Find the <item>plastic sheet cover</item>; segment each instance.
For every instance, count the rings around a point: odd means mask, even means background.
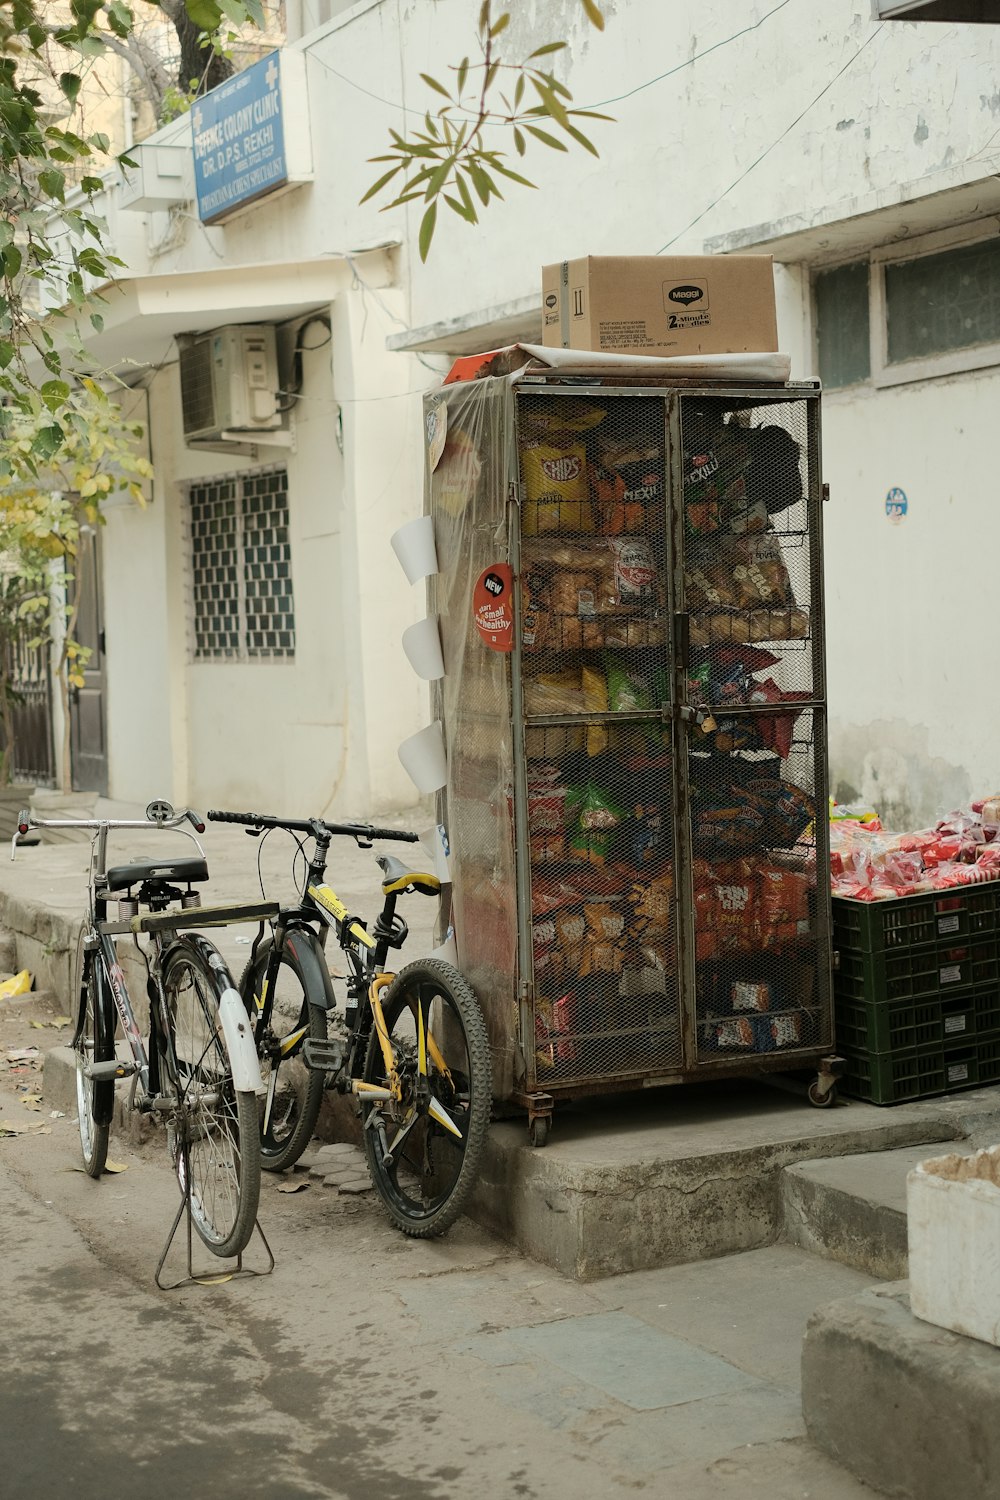
[[[438,820],[446,829],[452,882],[450,907],[442,903],[443,940],[453,928],[459,966],[475,989],[484,1010],[493,1053],[494,1093],[507,1098],[524,1068],[515,1054],[518,1031],[516,980],[517,923],[512,814],[513,771],[508,650],[513,638],[507,509],[511,391],[503,378],[489,378],[431,393],[425,399],[426,507],[433,519],[439,570],[428,582],[428,611],[439,619],[445,674],[432,688],[432,715],[444,724],[449,778],[438,799]],[[474,621],[477,603],[485,619],[499,628],[485,634]]]

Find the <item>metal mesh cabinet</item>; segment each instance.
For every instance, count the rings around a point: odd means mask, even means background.
[[[451,847],[452,900],[448,915],[462,965],[484,1000],[493,1045],[496,1094],[527,1107],[542,1133],[554,1100],[601,1091],[818,1065],[832,1043],[818,386],[683,386],[636,373],[570,378],[552,371],[448,387],[428,399],[428,491],[441,569],[430,587],[430,605],[440,619],[446,674],[434,691],[450,764],[438,811]]]

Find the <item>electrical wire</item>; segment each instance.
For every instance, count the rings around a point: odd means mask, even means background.
[[[656,253],[662,254],[684,236],[721,202],[780,144],[853,64],[861,54],[883,29],[884,22],[878,26],[848,60],[809,103],[769,146],[725,189],[699,214],[661,247]]]
[[[715,43],[670,69],[645,81],[624,93],[604,100],[577,106],[586,109],[596,109],[625,100],[684,70],[705,57],[759,28],[772,16],[789,4],[792,0],[780,0],[779,4],[775,6],[757,21]],[[400,113],[424,120],[427,111],[408,107],[400,101],[390,100],[369,90],[352,78],[343,74],[310,48],[306,48],[307,55],[327,72],[368,98]],[[507,127],[503,121],[489,121],[489,125]]]
[[[599,109],[611,104],[622,102],[652,86],[682,71],[687,67],[759,28],[772,16],[789,4],[792,0],[780,0],[780,3],[754,23],[693,55],[680,64],[617,96],[579,106],[585,109]]]

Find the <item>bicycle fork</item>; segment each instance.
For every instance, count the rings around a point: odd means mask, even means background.
[[[372,1110],[367,1124],[379,1132],[387,1166],[405,1138],[423,1114],[428,1114],[442,1127],[461,1140],[461,1132],[430,1090],[428,1056],[441,1074],[451,1080],[450,1071],[434,1037],[426,1028],[421,1004],[418,997],[416,1003],[417,1037],[417,1079],[414,1099],[394,1139],[391,1154],[386,1141],[381,1109]],[[388,1088],[371,1084],[359,1079],[352,1079],[352,1092],[374,1103],[403,1102],[403,1087],[381,1002],[381,991],[392,983],[394,975],[379,974],[374,977],[369,988],[369,1002],[389,1084]]]

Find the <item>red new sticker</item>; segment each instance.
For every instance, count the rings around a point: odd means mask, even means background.
[[[512,572],[509,564],[499,563],[490,566],[482,573],[475,586],[473,601],[474,620],[482,638],[491,649],[503,652],[511,652],[513,645],[513,633]]]

